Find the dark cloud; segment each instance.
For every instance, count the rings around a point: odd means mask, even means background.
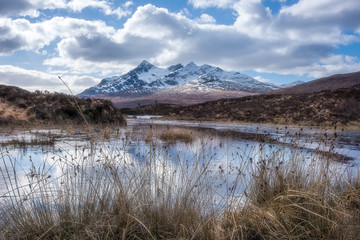
[[[13,39],[0,39],[0,53],[7,54],[11,53],[16,50],[20,48],[23,44],[23,43],[20,38],[17,38]]]
[[[22,12],[29,10],[33,8],[33,5],[29,2],[31,1],[23,0],[0,0],[0,17],[1,15],[3,16],[16,15]]]
[[[18,36],[9,38],[9,37],[12,33],[10,28],[6,26],[0,26],[0,53],[7,54],[11,53],[16,50],[20,48],[24,45],[24,41],[23,41],[22,37]]]
[[[95,79],[91,77],[81,77],[78,79],[74,80],[73,85],[78,86],[87,87],[95,85],[100,81],[97,79]]]
[[[127,36],[126,39],[126,44],[117,43],[105,37],[100,36],[89,38],[82,36],[76,38],[72,41],[69,41],[65,43],[62,50],[73,59],[77,59],[82,58],[86,60],[94,62],[115,61],[131,61],[134,59],[138,59],[140,55],[145,59],[152,57],[158,53],[162,48],[158,41],[143,38],[139,37]]]
[[[254,52],[257,48],[257,41],[249,37],[244,34],[229,30],[207,31],[199,30],[187,38],[188,46],[187,51],[181,53],[182,58],[186,58],[186,54],[191,57],[184,62],[191,60],[195,60],[203,62],[210,62],[214,63],[231,58],[245,56]]]
[[[293,56],[300,59],[313,59],[313,60],[317,59],[322,56],[327,56],[325,55],[335,49],[334,48],[334,47],[327,45],[313,44],[309,44],[311,45],[302,45],[294,48],[289,55]]]
[[[9,27],[5,26],[0,26],[0,36],[4,36],[3,37],[8,35],[11,31],[11,29]]]

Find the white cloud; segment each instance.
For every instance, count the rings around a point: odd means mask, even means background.
[[[187,8],[184,8],[180,10],[179,13],[180,14],[187,17],[191,17],[191,13],[190,12]]]
[[[243,0],[237,2],[234,6],[234,10],[236,10],[238,16],[234,25],[238,31],[253,37],[262,38],[266,35],[266,39],[271,39],[275,33],[271,33],[271,27],[273,19],[270,9],[263,6],[261,0]]]
[[[190,31],[192,27],[191,24],[191,20],[181,14],[170,13],[167,9],[162,8],[158,8],[149,4],[142,7],[138,7],[137,11],[127,21],[124,25],[124,29],[119,30],[125,34],[147,38],[160,40],[166,37],[178,38],[186,32]]]
[[[38,71],[32,70],[28,70],[13,66],[9,65],[0,65],[0,78],[1,84],[14,85],[22,87],[29,90],[35,90],[39,88],[43,88],[41,90],[52,88],[55,89],[58,87],[61,87],[61,82],[57,82],[57,76],[56,76]]]
[[[108,70],[122,69],[115,72],[127,69],[145,59],[161,66],[166,66],[180,62],[185,63],[193,60],[201,64],[206,63],[229,69],[245,70],[250,69],[262,72],[291,73],[303,74],[308,73],[312,76],[329,73],[334,66],[327,66],[325,62],[319,62],[319,59],[323,59],[340,44],[345,44],[355,40],[357,36],[350,36],[342,33],[340,26],[322,25],[311,25],[307,20],[303,20],[302,24],[296,24],[290,20],[297,22],[301,20],[288,14],[276,16],[272,16],[269,10],[263,6],[260,0],[243,0],[234,5],[234,9],[240,14],[233,26],[216,25],[209,15],[203,15],[203,19],[209,19],[205,25],[198,19],[192,20],[180,13],[172,13],[165,9],[149,5],[139,7],[136,11],[126,22],[123,28],[106,30],[106,34],[98,34],[94,28],[86,34],[77,34],[71,37],[66,35],[58,44],[59,56],[46,60],[45,64],[53,66],[65,66],[70,68],[74,71],[89,71],[89,69],[103,73]],[[347,61],[338,61],[338,68],[346,70],[356,66],[358,59],[351,64]],[[323,66],[322,71],[318,69]]]
[[[58,75],[56,75],[34,70],[29,70],[17,67],[10,65],[0,65],[0,84],[11,85],[18,86],[30,91],[41,90],[47,90],[51,92],[60,92],[69,93],[69,92],[62,82],[58,79]],[[74,94],[78,93],[88,87],[92,86],[100,81],[100,79],[88,76],[63,75],[62,78],[67,83]]]
[[[331,56],[321,58],[317,62],[310,64],[289,69],[285,69],[281,70],[281,74],[293,74],[302,75],[307,74],[309,77],[318,78],[324,77],[336,74],[343,73],[357,72],[360,68],[360,62],[358,58],[344,55],[329,55]]]
[[[115,15],[119,18],[125,17],[131,14],[131,12],[128,8],[133,4],[132,1],[127,1],[127,2],[123,4],[123,8],[117,7],[119,8],[113,9],[113,7],[107,1],[91,0],[71,0],[67,5],[67,7],[71,10],[75,11],[80,12],[84,9],[89,7],[90,8],[97,8],[102,10],[104,14],[109,15]]]
[[[113,75],[115,74],[118,75],[122,74],[130,70],[136,63],[136,62],[127,63],[121,62],[120,63],[115,61],[111,62],[95,62],[87,60],[83,58],[73,59],[62,56],[63,57],[56,57],[48,59],[44,61],[44,65],[55,67],[64,67],[68,68],[70,73],[74,75],[79,74],[95,74],[100,75],[107,78],[110,74]]]
[[[352,13],[360,9],[359,0],[347,0],[343,1],[333,0],[315,0],[317,1],[309,0],[300,0],[299,2],[288,7],[284,7],[281,11],[282,14],[290,14],[294,16],[298,16],[302,18],[315,19],[321,19],[323,18],[328,19],[332,18],[341,19],[345,19],[349,17],[343,14],[346,13]],[[355,18],[350,21],[357,21]]]
[[[235,2],[238,2],[235,0],[188,0],[188,3],[192,5],[196,8],[205,8],[212,7],[227,8],[231,7]]]
[[[88,0],[71,0],[67,5],[68,8],[74,11],[78,11],[79,12],[88,7],[97,8],[103,9],[105,11],[109,11],[110,9],[110,7],[106,1]]]
[[[45,0],[47,1],[41,0],[13,0],[9,1],[5,0],[1,0],[0,3],[0,16],[25,16],[38,17],[39,15],[38,9],[48,9],[65,8],[66,6],[66,1],[64,0]]]
[[[100,35],[107,36],[115,31],[112,27],[108,27],[103,21],[89,21],[70,18],[56,17],[49,20],[36,23],[32,23],[25,19],[18,19],[14,20],[7,18],[0,18],[0,33],[4,33],[0,35],[0,55],[7,55],[16,50],[27,50],[38,51],[51,43],[57,38],[67,38],[75,36],[83,36]]]
[[[211,16],[207,14],[203,14],[196,20],[200,23],[205,23],[203,24],[209,23],[214,24],[216,23],[216,19]]]
[[[199,19],[191,19],[190,14],[185,12],[173,13],[163,8],[159,8],[149,4],[138,8],[126,21],[124,25],[118,29],[108,26],[104,21],[89,21],[71,18],[56,17],[49,20],[34,22],[24,19],[0,18],[0,54],[8,55],[17,50],[24,50],[42,52],[52,43],[57,45],[56,54],[44,61],[44,65],[69,69],[69,75],[113,74],[124,73],[144,59],[148,60],[160,66],[167,66],[180,62],[184,64],[194,61],[200,64],[207,63],[227,69],[246,70],[255,70],[261,72],[273,72],[283,74],[308,74],[314,78],[338,72],[345,72],[359,69],[359,59],[348,56],[328,55],[341,44],[347,44],[359,40],[360,24],[354,16],[360,15],[360,7],[353,5],[358,0],[348,0],[341,6],[333,0],[322,0],[316,1],[300,0],[296,5],[285,7],[276,15],[272,15],[271,11],[263,5],[261,0],[222,1],[197,1],[193,0],[188,2],[196,7],[230,7],[237,12],[237,18],[233,25],[218,25],[213,17],[204,13]],[[110,15],[116,10],[112,9],[110,3],[103,1],[87,1],[73,0],[66,5],[72,7],[74,11],[80,11],[87,7],[95,7]],[[123,4],[121,10],[130,7],[133,3],[129,1]],[[328,15],[324,11],[317,15],[315,11],[328,8]],[[334,6],[327,4],[333,2]]]
[[[86,8],[90,8],[101,9],[104,14],[109,15],[115,15],[119,18],[125,17],[131,14],[129,7],[133,5],[133,1],[128,1],[123,4],[122,7],[114,8],[109,1],[101,0],[45,0],[16,0],[6,1],[2,0],[0,3],[0,16],[22,16],[39,17],[40,14],[39,10],[60,9],[68,9],[76,12],[80,12]]]
[[[308,75],[317,78],[336,74],[341,73],[355,72],[360,70],[360,60],[354,57],[343,55],[331,55],[327,57],[325,57],[320,59],[319,62],[307,67]],[[302,70],[303,71],[306,69]]]
[[[133,5],[134,4],[133,1],[128,1],[124,3],[123,6],[127,8]]]

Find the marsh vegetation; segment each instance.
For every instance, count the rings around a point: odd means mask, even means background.
[[[1,186],[0,229],[1,239],[355,239],[360,233],[360,173],[357,169],[359,157],[358,132],[346,134],[340,131],[319,129],[311,130],[279,128],[273,131],[256,126],[243,126],[243,133],[227,132],[219,124],[207,131],[197,125],[173,128],[169,123],[162,125],[155,121],[129,120],[127,129],[116,127],[101,128],[83,131],[79,129],[57,129],[42,131],[14,130],[1,140],[5,143],[1,148]],[[11,137],[30,139],[36,135],[37,141],[51,137],[55,144],[44,149],[29,145],[21,150],[10,142]],[[340,162],[342,156],[349,156],[353,159]],[[182,135],[191,136],[191,140],[183,141]],[[164,135],[171,135],[171,142]],[[265,136],[275,141],[267,141]]]

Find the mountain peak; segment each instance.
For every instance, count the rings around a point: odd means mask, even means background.
[[[246,75],[235,72],[228,72],[206,64],[199,66],[192,61],[185,66],[179,64],[171,66],[165,69],[159,68],[144,60],[136,68],[121,76],[106,79],[96,86],[85,90],[83,94],[87,94],[91,95],[98,94],[107,94],[119,96],[130,97],[143,96],[156,93],[161,90],[185,86],[187,84],[194,86],[200,91],[204,90],[206,92],[213,91],[217,92],[222,91],[239,91],[251,93],[256,92],[256,93],[268,91],[277,88],[269,84],[261,83]]]
[[[189,63],[184,67],[199,67],[192,61]]]
[[[145,60],[144,60],[135,68],[137,69],[141,69],[145,71],[147,71],[154,67],[154,65],[153,65],[147,61]]]
[[[146,60],[144,60],[138,65],[153,65]]]

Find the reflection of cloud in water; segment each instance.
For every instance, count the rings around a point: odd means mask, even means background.
[[[273,172],[280,168],[287,169],[297,168],[303,174],[317,174],[329,164],[330,173],[343,172],[347,165],[336,162],[326,162],[318,155],[305,149],[315,149],[320,144],[300,139],[298,144],[301,148],[294,149],[289,145],[283,144],[267,144],[253,141],[205,135],[201,138],[197,137],[191,144],[187,144],[179,142],[171,145],[165,144],[156,139],[150,143],[145,143],[142,138],[134,139],[121,135],[121,137],[91,142],[85,134],[72,137],[68,135],[58,138],[53,148],[29,147],[25,150],[13,147],[2,150],[1,170],[5,177],[12,181],[14,187],[22,191],[25,195],[29,196],[41,186],[45,186],[55,194],[60,189],[70,189],[73,185],[80,188],[70,190],[77,194],[82,194],[87,191],[104,189],[110,185],[116,188],[116,184],[121,184],[129,190],[136,192],[136,188],[140,186],[149,188],[152,195],[162,194],[161,191],[172,191],[172,195],[183,194],[187,191],[207,192],[213,202],[219,202],[224,197],[235,197],[240,198],[258,176],[253,175],[258,169],[265,166]],[[31,140],[31,133],[22,134],[17,132],[15,137],[23,136]],[[4,183],[0,187],[1,195],[8,191]],[[292,162],[288,158],[296,158],[297,165],[291,166]],[[250,126],[247,131],[257,131],[254,126]]]

